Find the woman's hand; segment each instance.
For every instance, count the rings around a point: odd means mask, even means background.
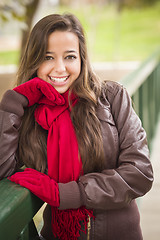
[[[52,85],[41,79],[37,77],[34,78],[14,88],[13,90],[23,95],[27,98],[29,102],[28,107],[31,106],[36,103],[39,103],[40,99],[45,95],[49,101],[55,102],[60,105],[63,104],[64,101],[62,97],[56,90]]]
[[[59,206],[59,193],[58,184],[52,179],[47,175],[45,174],[30,168],[26,168],[23,172],[18,172],[14,174],[10,177],[8,179],[13,182],[22,186],[28,189],[34,194],[42,200],[52,206],[57,207]]]

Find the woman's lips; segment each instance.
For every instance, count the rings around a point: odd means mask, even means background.
[[[49,78],[54,85],[60,85],[58,86],[63,85],[64,85],[68,79],[69,77],[70,76],[61,77],[57,77],[49,76]]]

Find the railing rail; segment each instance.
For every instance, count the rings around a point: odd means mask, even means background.
[[[155,52],[145,61],[134,71],[128,75],[126,76],[120,81],[126,88],[133,100],[133,104],[137,113],[142,121],[143,126],[145,129],[147,133],[148,143],[149,141],[149,147],[151,147],[151,141],[153,137],[156,125],[160,111],[160,56],[160,49],[156,49],[158,50]]]
[[[3,240],[34,240],[37,238],[38,234],[36,228],[32,219],[37,212],[39,210],[43,203],[42,201],[32,194],[26,189],[9,181],[8,179],[3,179],[0,183],[0,239]]]
[[[43,204],[41,200],[36,197],[26,189],[9,181],[8,179],[5,179],[0,182],[0,239],[15,240],[34,240],[38,239],[38,233],[34,223],[33,218]],[[140,116],[143,125],[148,135],[149,146],[155,130],[155,127],[158,119],[158,115],[160,111],[160,56],[160,50],[159,50],[154,54],[137,68],[137,69],[121,80],[121,82],[127,89],[129,93],[132,97],[136,112]]]

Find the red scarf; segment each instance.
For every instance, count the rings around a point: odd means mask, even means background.
[[[53,92],[53,102],[52,100],[52,96],[47,97],[47,91],[45,96],[39,100],[39,105],[35,111],[35,119],[44,129],[48,130],[47,149],[48,173],[49,176],[59,183],[66,183],[72,181],[77,181],[79,177],[82,172],[82,164],[81,160],[79,156],[78,145],[76,136],[72,122],[70,116],[70,110],[68,102],[68,91],[61,95],[55,89],[55,96]],[[52,229],[54,236],[62,240],[76,240],[80,236],[80,232],[81,228],[80,221],[83,221],[85,228],[85,233],[87,228],[88,216],[92,217],[92,211],[88,210],[84,207],[77,209],[60,210],[54,207],[51,207],[52,215]],[[76,104],[77,100],[72,93],[71,98],[72,103],[73,107]]]

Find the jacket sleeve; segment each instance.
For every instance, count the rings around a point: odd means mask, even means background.
[[[107,96],[111,105],[112,113],[114,120],[116,124],[119,136],[119,157],[117,161],[117,168],[113,169],[106,169],[99,173],[91,173],[81,176],[78,183],[72,182],[66,184],[59,184],[60,194],[60,208],[63,209],[68,208],[73,206],[78,207],[84,204],[88,208],[109,210],[114,209],[122,208],[129,204],[134,199],[142,196],[150,190],[153,180],[153,176],[152,167],[149,158],[149,152],[147,144],[146,135],[140,120],[133,109],[131,99],[125,89],[117,83],[112,91],[108,91]]]
[[[8,90],[4,95],[1,102],[0,103],[0,179],[1,179],[10,175],[15,171],[17,163],[16,156],[16,152],[18,144],[18,139],[19,135],[18,132],[21,122],[21,118],[24,113],[24,107],[26,107],[28,103],[28,101],[25,97],[18,93],[12,90]]]

